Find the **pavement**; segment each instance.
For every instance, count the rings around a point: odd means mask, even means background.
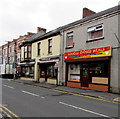
[[[70,87],[65,86],[61,86],[50,84],[44,82],[40,83],[32,82],[34,81],[24,80],[17,79],[15,80],[11,80],[18,83],[21,83],[29,85],[38,86],[40,87],[52,89],[66,92],[72,94],[77,94],[86,96],[98,98],[103,100],[107,100],[107,101],[120,103],[120,94],[116,94],[107,92],[98,91],[85,89]]]

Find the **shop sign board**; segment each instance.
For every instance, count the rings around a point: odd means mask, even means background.
[[[64,60],[75,59],[85,58],[89,58],[100,57],[111,56],[111,47],[109,46],[105,47],[103,47],[97,48],[87,49],[78,51],[68,52],[64,53]]]

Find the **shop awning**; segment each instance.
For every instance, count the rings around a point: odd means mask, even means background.
[[[47,61],[52,60],[56,60],[60,58],[60,56],[51,56],[49,57],[45,57],[38,59],[41,61]]]
[[[38,64],[51,63],[55,63],[59,61],[59,59],[57,59],[53,60],[43,61],[39,61]]]
[[[36,63],[34,62],[22,62],[24,63],[19,63],[19,65],[23,66],[27,66],[34,65]]]

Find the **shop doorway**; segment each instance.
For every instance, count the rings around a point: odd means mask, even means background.
[[[81,87],[88,87],[89,85],[89,64],[82,64],[81,67]]]
[[[45,82],[47,82],[47,68],[45,67],[41,67],[40,77],[45,79]]]

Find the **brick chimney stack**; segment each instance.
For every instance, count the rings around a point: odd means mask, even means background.
[[[46,33],[46,29],[45,28],[37,27],[37,33],[40,32]]]
[[[27,35],[30,36],[34,35],[36,33],[28,32],[27,31]]]
[[[96,13],[96,12],[93,11],[87,8],[83,8],[83,18],[87,17]]]

